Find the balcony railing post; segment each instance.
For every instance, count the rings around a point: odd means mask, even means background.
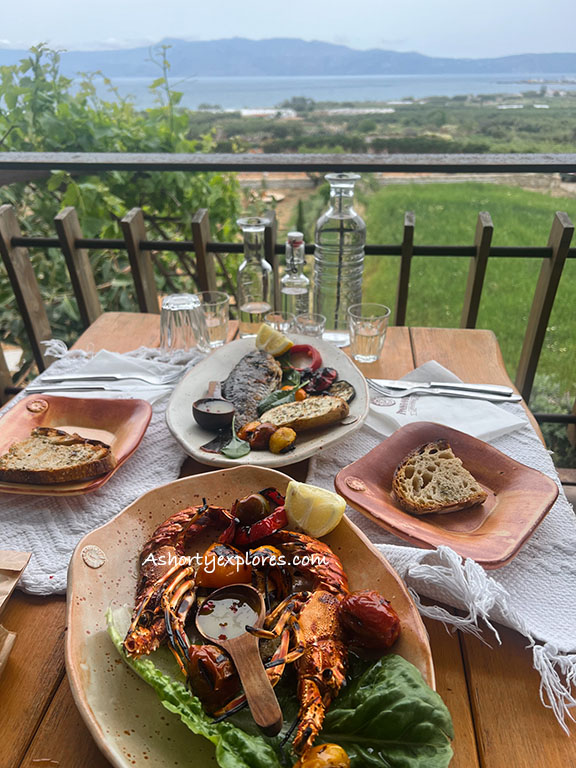
[[[471,259],[460,326],[463,328],[475,328],[476,326],[480,303],[490,250],[493,233],[493,223],[489,212],[480,212],[478,216],[475,237],[476,255]]]
[[[53,360],[45,354],[42,342],[52,338],[52,332],[36,277],[26,248],[12,246],[12,238],[20,237],[21,233],[14,209],[11,205],[2,205],[0,209],[0,250],[28,336],[34,357],[41,372]]]
[[[395,313],[395,325],[402,326],[406,324],[406,317],[410,275],[414,241],[415,216],[414,212],[406,212],[404,219],[402,248]]]
[[[196,259],[196,266],[197,282],[199,290],[204,291],[212,291],[216,290],[216,275],[213,255],[207,252],[207,243],[210,242],[210,226],[208,209],[199,209],[194,215],[192,219],[192,234]]]
[[[102,313],[102,309],[99,299],[96,285],[87,250],[76,247],[76,241],[83,236],[75,207],[66,207],[54,219],[57,233],[66,262],[81,318],[85,328],[91,325]]]
[[[265,229],[265,249],[266,259],[270,264],[273,271],[273,290],[271,298],[273,299],[273,308],[277,311],[281,311],[281,298],[280,285],[279,262],[278,254],[275,253],[278,225],[276,214],[274,210],[269,210],[264,213],[264,218],[268,219],[268,224]]]
[[[517,387],[526,401],[529,399],[552,308],[574,230],[573,224],[565,212],[557,212],[554,219],[547,245],[552,248],[552,256],[543,261],[531,308],[515,381]]]
[[[143,213],[140,208],[133,208],[121,221],[122,230],[124,235],[139,307],[140,311],[147,313],[160,313],[151,252],[141,250],[140,243],[147,239],[146,231]]]
[[[1,345],[0,348],[0,405],[4,404],[9,399],[6,390],[14,385]]]

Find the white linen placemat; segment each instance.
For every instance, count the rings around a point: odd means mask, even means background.
[[[174,382],[160,388],[132,380],[126,387],[128,392],[78,392],[78,397],[134,397],[149,400],[153,409],[151,421],[141,443],[135,452],[105,485],[93,493],[63,498],[30,496],[0,493],[0,549],[26,550],[33,553],[28,567],[22,576],[18,586],[28,593],[43,595],[65,592],[69,560],[76,545],[85,534],[105,523],[145,492],[178,478],[181,466],[186,454],[168,430],[165,419],[165,410]],[[93,357],[83,351],[66,352],[65,344],[51,343],[48,354],[61,357],[44,373],[99,372],[137,373],[142,372],[161,377],[183,374],[205,356],[194,349],[167,356],[157,349],[143,348],[123,355],[107,352],[99,353]],[[28,393],[24,391],[10,402],[4,412]],[[70,391],[64,396],[75,396]],[[42,381],[42,374],[35,382]]]
[[[524,421],[524,427],[487,441],[498,450],[552,478],[559,486],[559,497],[548,515],[511,563],[497,570],[486,571],[472,559],[464,560],[448,547],[429,550],[414,548],[348,507],[347,514],[358,525],[396,569],[412,591],[422,614],[480,636],[479,619],[486,621],[500,641],[492,622],[499,622],[522,633],[532,648],[534,665],[541,675],[541,697],[544,704],[552,708],[562,727],[567,731],[566,718],[575,719],[569,709],[576,706],[576,516],[563,491],[550,455],[525,416],[521,404],[505,404],[493,407]],[[335,474],[343,467],[363,456],[382,441],[382,435],[365,425],[347,440],[312,460],[308,481],[333,491]],[[432,380],[459,381],[455,375],[432,360],[404,378],[412,380]],[[438,606],[422,606],[419,594],[468,612],[466,617],[459,617]],[[409,396],[433,400],[433,396]],[[467,431],[457,424],[450,424],[455,428]]]

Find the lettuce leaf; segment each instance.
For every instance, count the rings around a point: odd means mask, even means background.
[[[191,694],[184,685],[167,672],[162,670],[155,662],[160,661],[160,652],[153,654],[154,662],[151,657],[141,658],[128,658],[122,649],[122,641],[125,633],[120,629],[125,623],[126,610],[122,608],[115,608],[110,607],[106,614],[108,633],[122,658],[130,668],[156,691],[163,706],[171,712],[179,716],[192,732],[202,735],[214,744],[216,760],[221,768],[280,768],[280,764],[273,748],[263,737],[247,733],[229,722],[214,723],[211,717],[205,713],[199,699]]]
[[[453,755],[450,742],[454,734],[450,715],[440,696],[427,686],[417,668],[398,655],[391,654],[369,665],[351,656],[350,682],[331,706],[326,716],[323,729],[315,743],[339,743],[348,753],[352,768],[447,768]],[[247,711],[240,712],[231,720],[216,724],[204,711],[200,701],[187,690],[184,684],[176,679],[177,672],[172,657],[161,649],[149,657],[136,659],[127,658],[122,648],[122,641],[129,622],[129,608],[109,608],[107,614],[108,632],[123,660],[146,682],[154,688],[165,708],[177,715],[194,733],[202,735],[215,745],[216,759],[220,768],[279,768],[283,765],[292,765],[294,757],[289,743],[281,743],[297,714],[298,706],[295,694],[295,680],[282,679],[276,689],[285,720],[281,735],[271,738],[261,735]]]
[[[444,768],[449,765],[453,753],[449,742],[454,736],[452,721],[448,710],[439,695],[426,685],[418,669],[398,655],[392,654],[382,658],[357,677],[353,674],[353,681],[342,693],[328,711],[318,742],[331,742],[340,744],[350,756],[351,768]]]

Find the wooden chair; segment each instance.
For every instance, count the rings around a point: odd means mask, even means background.
[[[41,291],[26,246],[13,244],[23,236],[14,209],[11,205],[2,205],[0,209],[0,253],[4,262],[26,330],[34,358],[39,370],[43,371],[52,360],[46,355],[43,342],[52,338],[52,331],[44,305]],[[102,313],[102,308],[87,249],[79,245],[84,238],[76,211],[73,207],[66,207],[54,219],[58,243],[63,252],[83,326],[87,329]],[[145,313],[160,313],[160,304],[154,276],[154,264],[151,251],[141,246],[148,239],[142,209],[134,208],[121,221],[124,240],[117,241],[118,248],[125,248],[128,254],[139,310]],[[196,255],[196,282],[198,290],[215,290],[217,286],[214,256],[208,251],[211,235],[208,209],[198,209],[192,220],[192,242],[189,247]],[[13,385],[3,354],[0,349],[0,403],[6,400],[6,389]],[[277,267],[274,249],[276,234],[275,216],[272,212],[268,217],[272,221],[266,232],[268,259]],[[276,268],[275,297],[279,302],[278,272]]]

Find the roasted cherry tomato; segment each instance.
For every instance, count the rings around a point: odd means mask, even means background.
[[[237,435],[239,439],[248,441],[256,429],[260,426],[261,422],[259,421],[253,421],[248,423],[243,426],[238,430]]]
[[[276,425],[268,422],[263,422],[252,432],[248,440],[251,448],[255,450],[267,450],[270,439],[276,430],[278,429]]]
[[[279,506],[269,515],[263,519],[249,526],[243,526],[238,528],[235,535],[234,542],[237,546],[246,547],[270,535],[283,528],[287,523],[287,516],[284,506]]]
[[[289,427],[279,427],[270,438],[268,449],[275,454],[285,453],[293,449],[295,440],[297,436],[295,431]]]
[[[350,760],[347,754],[343,748],[336,744],[324,744],[312,748],[297,762],[293,768],[350,768]]]
[[[251,567],[247,564],[243,553],[228,544],[213,543],[206,551],[196,574],[196,586],[214,589],[237,583],[250,583],[252,576]]]
[[[255,493],[236,501],[232,507],[231,514],[238,520],[241,525],[248,526],[268,516],[272,510],[272,506],[269,500],[261,493]]]
[[[344,598],[340,605],[340,619],[344,628],[351,638],[351,646],[360,649],[382,654],[395,642],[400,633],[400,621],[398,616],[387,600],[380,594],[372,590],[364,590],[351,593]]]
[[[322,359],[318,350],[311,346],[306,344],[295,345],[290,348],[288,352],[288,359],[289,363],[292,368],[301,372],[318,370],[322,363]]]

